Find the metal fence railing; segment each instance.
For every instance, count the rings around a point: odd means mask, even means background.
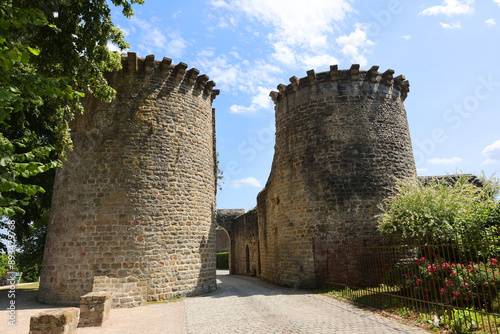
[[[326,242],[315,242],[315,265],[317,282],[321,285],[331,287],[335,293],[340,294],[351,299],[374,305],[393,309],[401,314],[421,318],[438,326],[445,326],[459,332],[500,333],[500,232],[495,228],[479,230],[454,231],[437,235],[425,234],[408,238],[402,238],[382,236],[342,239]]]

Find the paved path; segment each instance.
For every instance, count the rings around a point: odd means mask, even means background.
[[[361,310],[349,304],[340,302],[330,297],[279,287],[265,283],[256,278],[242,276],[218,275],[218,291],[210,295],[185,299],[188,334],[227,334],[242,333],[246,334],[295,333],[319,334],[326,333],[344,333],[348,334],[361,333],[428,333],[420,329],[410,327],[372,313]]]
[[[218,272],[218,288],[216,292],[205,296],[184,298],[179,301],[161,304],[153,304],[137,308],[111,309],[110,318],[102,327],[78,329],[78,334],[135,334],[139,333],[198,334],[207,333],[211,334],[240,333],[246,334],[273,333],[305,333],[309,334],[334,333],[402,333],[421,334],[428,333],[423,330],[406,326],[372,313],[361,310],[349,304],[343,303],[329,297],[275,286],[263,282],[256,278],[240,276],[229,276],[226,272]],[[36,299],[36,291],[20,291],[16,294],[17,318],[18,322],[16,327],[8,326],[6,308],[8,304],[7,291],[0,291],[0,333],[27,334],[29,330],[29,319],[31,315],[53,307],[38,303]]]

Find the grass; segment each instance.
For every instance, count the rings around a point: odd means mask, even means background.
[[[16,286],[16,290],[38,290],[39,288],[39,282],[34,282],[24,285],[20,285]]]
[[[376,289],[353,289],[349,287],[341,287],[327,292],[326,294],[341,300],[350,302],[369,310],[383,314],[397,317],[400,321],[414,325],[424,326],[427,329],[437,333],[463,333],[465,334],[500,333],[500,315],[493,314],[488,314],[471,309],[465,310],[451,308],[447,309],[444,307],[430,303],[422,302],[409,302],[396,294],[400,291],[398,287],[391,287],[383,286]],[[489,332],[489,324],[493,325]]]
[[[176,302],[182,299],[183,297],[182,295],[178,295],[172,298],[173,299],[160,301],[147,302],[148,305],[153,304],[163,304],[172,302]]]

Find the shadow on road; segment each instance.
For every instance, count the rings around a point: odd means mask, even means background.
[[[217,270],[217,291],[209,294],[200,296],[200,297],[213,298],[223,298],[233,296],[241,297],[256,296],[260,295],[263,296],[290,295],[304,295],[313,293],[318,291],[306,290],[301,290],[274,285],[266,282],[256,277],[252,277],[243,275],[229,275],[229,271],[223,271]]]

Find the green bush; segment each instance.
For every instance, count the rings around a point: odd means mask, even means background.
[[[217,253],[216,256],[216,268],[219,269],[229,269],[229,256],[228,252],[225,252],[221,253]]]
[[[0,256],[0,278],[2,277],[10,271],[9,265],[8,262],[8,254],[6,253],[1,253]],[[1,281],[0,284],[1,286]]]
[[[498,289],[500,285],[500,269],[498,266],[498,260],[494,258],[489,259],[486,263],[481,262],[477,263],[470,262],[466,264],[459,264],[451,263],[440,257],[436,257],[432,260],[422,257],[413,264],[406,267],[406,272],[403,276],[403,286],[407,294],[413,298],[429,301],[439,302],[454,305],[465,308],[473,306],[477,309],[483,309],[497,311],[497,304]]]
[[[500,204],[495,197],[498,196],[498,181],[493,178],[487,179],[483,177],[482,182],[483,186],[479,187],[471,183],[469,176],[463,175],[450,182],[450,180],[436,180],[425,184],[416,178],[404,180],[397,185],[393,196],[384,201],[380,207],[382,212],[379,218],[379,224],[378,228],[381,233],[387,235],[395,235],[403,237],[432,233],[437,234],[452,231],[458,228],[483,228],[489,226],[496,226],[500,221]]]

